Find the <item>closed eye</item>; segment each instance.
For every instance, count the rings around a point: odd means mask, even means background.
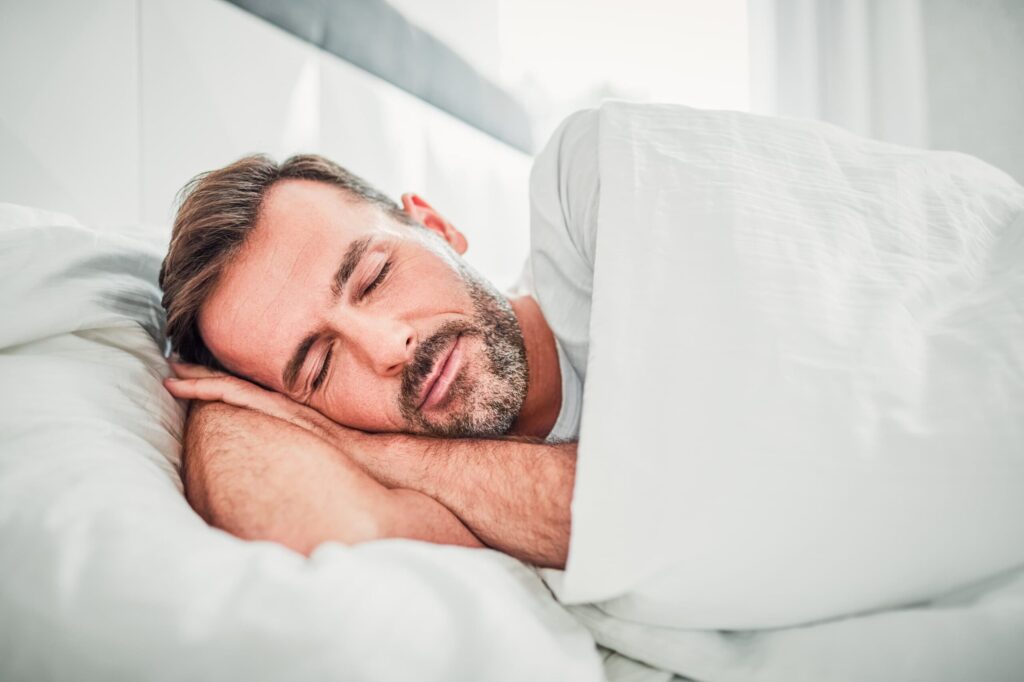
[[[384,281],[391,268],[391,261],[387,260],[377,276],[360,294],[360,299],[364,298],[368,295]]]
[[[314,391],[318,390],[325,380],[327,376],[333,353],[333,345],[327,352],[321,370],[314,379],[312,383],[312,390]]]

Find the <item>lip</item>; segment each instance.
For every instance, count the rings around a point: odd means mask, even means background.
[[[461,334],[455,339],[447,353],[436,362],[433,371],[424,384],[423,391],[418,409],[428,409],[441,403],[447,395],[450,388],[462,365]]]

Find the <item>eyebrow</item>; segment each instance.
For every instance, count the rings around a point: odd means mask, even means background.
[[[371,243],[371,237],[366,237],[353,241],[350,245],[337,270],[332,280],[332,293],[335,299],[339,298],[346,284]]]
[[[353,241],[348,248],[331,280],[331,292],[335,301],[340,297],[346,285],[371,243],[372,237],[365,237]],[[317,331],[307,335],[299,344],[286,365],[282,374],[283,384],[287,390],[291,391],[298,378],[298,374],[305,362],[309,352],[320,337],[322,332]]]

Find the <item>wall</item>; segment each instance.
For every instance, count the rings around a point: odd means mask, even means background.
[[[167,239],[177,191],[194,175],[259,151],[280,159],[298,152],[317,152],[339,161],[396,199],[404,191],[418,192],[465,233],[471,245],[466,259],[502,287],[517,279],[528,249],[529,227],[528,186],[530,157],[369,74],[294,37],[228,3],[217,0],[32,0],[0,0],[0,200],[69,213],[94,228],[141,231],[159,241]]]
[[[0,200],[37,206],[77,215],[90,220],[101,216],[109,224],[123,225],[137,222],[141,211],[139,160],[140,112],[139,108],[138,31],[138,0],[93,0],[89,2],[0,0]]]

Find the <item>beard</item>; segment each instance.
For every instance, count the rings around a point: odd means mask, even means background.
[[[400,412],[413,431],[441,437],[492,437],[507,433],[515,421],[526,397],[528,385],[528,369],[526,351],[520,326],[508,300],[489,283],[463,264],[459,269],[473,303],[474,315],[470,321],[445,323],[432,335],[418,345],[414,358],[404,369],[399,400]],[[445,403],[451,406],[446,414],[434,417],[423,414],[418,405],[424,384],[440,357],[459,337],[479,339],[484,349],[482,364],[476,357],[466,363],[449,388]]]

